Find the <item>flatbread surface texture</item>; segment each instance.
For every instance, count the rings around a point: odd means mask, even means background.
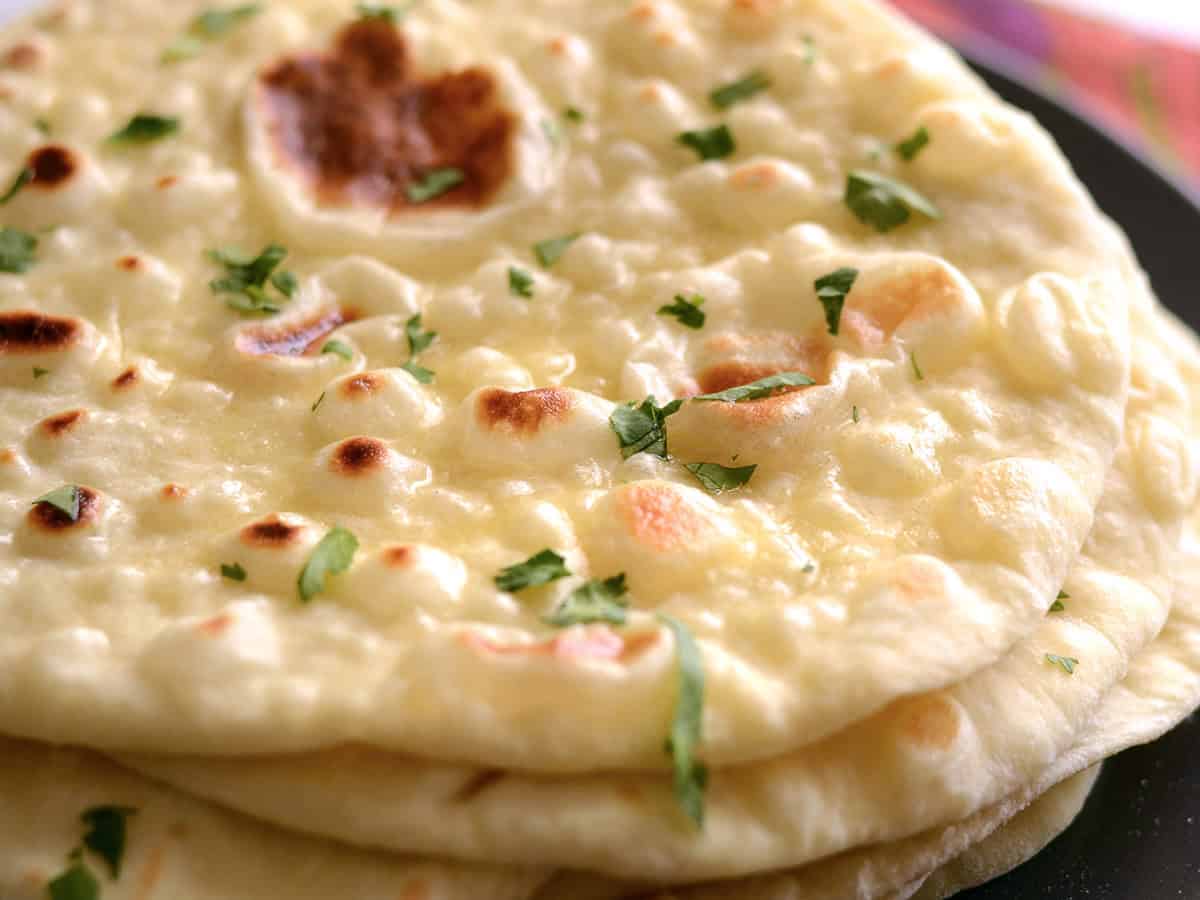
[[[705,670],[704,751],[711,766],[765,759],[817,741],[905,696],[946,686],[992,664],[1039,625],[1084,541],[1119,439],[1129,377],[1128,301],[1142,292],[1129,252],[1033,121],[1001,104],[947,51],[873,2],[837,0],[423,1],[397,21],[317,0],[279,0],[214,21],[199,1],[73,0],[7,32],[0,134],[2,158],[27,161],[15,193],[0,209],[5,271],[0,274],[0,729],[19,736],[130,751],[226,754],[309,751],[352,741],[443,760],[553,772],[658,768],[677,696],[677,647],[663,614],[695,636]],[[650,407],[799,371],[815,382],[736,402],[689,400],[662,425]],[[615,594],[623,574],[622,626],[607,620],[561,627],[582,584]],[[549,549],[571,574],[519,590],[496,585],[499,573]],[[34,500],[73,487],[79,509]],[[892,149],[923,129],[930,141],[916,153]],[[838,285],[858,273],[836,317]]]

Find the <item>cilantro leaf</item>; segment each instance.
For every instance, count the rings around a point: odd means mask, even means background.
[[[312,404],[311,408],[311,412],[315,413],[325,400],[327,392],[323,391],[316,401]]]
[[[674,789],[677,802],[690,819],[699,827],[704,827],[704,796],[708,779],[707,768],[696,759],[696,751],[702,737],[705,680],[702,655],[689,629],[681,621],[661,613],[658,618],[674,633],[679,673],[679,686],[669,738],[666,743],[666,752],[672,757]]]
[[[238,582],[244,582],[247,577],[246,570],[237,562],[232,564],[222,564],[220,567],[220,572],[223,578]]]
[[[427,172],[421,180],[409,183],[404,191],[410,203],[419,205],[435,199],[462,184],[466,180],[466,175],[460,168],[438,168]]]
[[[914,375],[917,381],[923,381],[925,377],[917,359],[915,352],[910,352],[910,360]]]
[[[401,364],[400,368],[408,372],[420,383],[428,385],[434,382],[436,375],[434,371],[423,367],[411,360]]]
[[[24,166],[17,174],[7,190],[0,198],[0,206],[6,205],[27,185],[35,179],[35,172],[32,167]]]
[[[530,299],[534,297],[534,279],[528,271],[511,265],[508,269],[508,280],[510,292],[516,296]]]
[[[766,377],[746,385],[738,386],[714,393],[696,396],[691,399],[697,402],[717,402],[736,403],[759,399],[772,395],[781,388],[810,386],[816,384],[815,380],[801,372],[787,372]]]
[[[357,540],[351,532],[339,526],[328,532],[316,546],[301,572],[297,582],[300,598],[305,604],[326,589],[327,576],[341,574],[349,568],[359,545]]]
[[[100,885],[96,878],[81,860],[76,859],[68,868],[47,884],[46,888],[50,900],[97,900],[100,896]]]
[[[1046,661],[1052,665],[1056,665],[1063,669],[1067,674],[1074,674],[1076,668],[1079,664],[1079,660],[1075,658],[1062,656],[1055,654],[1047,653],[1045,656]]]
[[[285,247],[271,243],[259,255],[253,257],[238,250],[227,248],[207,251],[209,258],[225,268],[225,276],[211,281],[210,288],[215,294],[229,294],[227,305],[236,310],[249,313],[277,313],[296,290],[296,278],[289,272],[276,270],[289,253]],[[283,298],[273,297],[267,292],[268,283],[276,288]]]
[[[709,98],[712,105],[718,109],[726,109],[759,93],[768,89],[771,85],[771,78],[763,70],[756,70],[735,81],[715,88],[710,93]]]
[[[602,581],[597,579],[590,580],[570,594],[553,613],[542,619],[548,624],[558,627],[605,622],[621,626],[626,622],[628,602],[621,599],[628,591],[625,572]]]
[[[683,404],[682,400],[675,400],[662,407],[658,407],[654,397],[650,395],[639,405],[627,403],[617,407],[610,416],[610,425],[618,439],[623,458],[627,459],[639,453],[644,452],[664,459],[668,458],[667,436],[665,428],[665,419],[679,411]]]
[[[415,4],[415,0],[400,6],[362,2],[358,3],[355,8],[358,15],[364,19],[376,19],[385,21],[391,24],[398,24],[411,10]]]
[[[81,494],[80,488],[76,485],[64,485],[45,494],[33,501],[33,505],[46,504],[55,508],[64,513],[73,522],[77,522],[80,514]]]
[[[736,142],[732,133],[726,124],[722,124],[708,129],[692,130],[681,133],[676,139],[678,143],[695,151],[702,161],[725,158],[735,153],[736,149]]]
[[[36,380],[46,376],[46,375],[50,374],[50,370],[40,367],[34,366],[32,371],[34,380]]]
[[[0,228],[0,272],[16,274],[24,273],[35,263],[38,238],[27,232],[8,227]]]
[[[911,161],[930,143],[931,137],[926,127],[920,126],[911,137],[896,144],[895,148],[897,153],[906,161]]]
[[[858,406],[854,405],[852,408],[852,421],[857,425],[860,421],[860,411]]]
[[[545,240],[534,245],[534,253],[540,264],[545,268],[550,268],[558,262],[573,243],[581,237],[581,233],[573,233],[559,237]]]
[[[80,818],[88,828],[83,840],[86,847],[104,859],[108,866],[113,879],[119,878],[122,860],[125,851],[127,819],[136,813],[135,808],[119,806],[99,806],[86,810]]]
[[[173,63],[191,58],[203,50],[204,43],[217,40],[238,25],[260,13],[263,7],[261,3],[249,3],[226,9],[212,9],[202,12],[193,19],[183,35],[165,50],[160,60],[165,63]]]
[[[544,585],[571,574],[565,563],[565,558],[548,548],[532,556],[523,562],[506,567],[493,579],[498,589],[508,592],[516,592],[529,587]]]
[[[838,335],[843,307],[847,296],[851,290],[859,274],[859,269],[843,267],[816,280],[814,284],[818,298],[824,307],[829,335]]]
[[[659,308],[658,315],[673,316],[686,327],[698,330],[704,326],[706,319],[706,315],[700,308],[705,302],[705,298],[700,295],[694,295],[690,298],[680,295],[675,295],[673,303]]]
[[[1066,599],[1070,599],[1070,595],[1065,590],[1060,590],[1054,602],[1048,612],[1060,612],[1065,611],[1066,607],[1062,601]]]
[[[585,115],[579,108],[572,106],[567,106],[563,112],[563,117],[569,122],[573,124],[581,124],[585,119]]]
[[[410,353],[410,359],[399,367],[407,371],[421,384],[432,384],[436,373],[417,364],[416,356],[430,346],[438,336],[437,332],[425,331],[422,324],[422,315],[418,313],[413,316],[406,322],[405,331]]]
[[[733,468],[714,463],[694,463],[685,465],[686,469],[693,474],[705,489],[712,494],[718,494],[739,489],[747,483],[756,471],[757,465]]]
[[[347,361],[352,361],[354,357],[354,352],[352,348],[344,342],[334,339],[326,342],[321,349],[321,354],[335,354]]]
[[[914,210],[932,219],[941,219],[941,212],[932,202],[909,186],[880,174],[863,170],[857,170],[850,173],[847,178],[844,201],[848,207],[861,222],[872,226],[881,233],[887,232],[909,221]]]
[[[139,113],[133,116],[125,126],[108,137],[109,143],[141,144],[153,142],[177,133],[180,126],[180,118]]]

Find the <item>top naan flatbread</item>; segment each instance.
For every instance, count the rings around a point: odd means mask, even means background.
[[[1141,292],[1130,253],[1035,124],[995,100],[949,52],[870,1],[764,0],[597,2],[423,0],[396,23],[321,0],[290,0],[190,26],[202,3],[75,0],[6,35],[0,149],[33,176],[0,211],[16,261],[0,286],[0,731],[124,750],[225,754],[310,750],[352,740],[440,759],[544,771],[659,767],[678,687],[676,645],[657,613],[673,615],[697,638],[706,674],[705,758],[716,765],[766,758],[819,739],[907,694],[939,688],[993,663],[1040,622],[1085,538],[1121,429],[1129,372],[1128,298]],[[623,454],[609,420],[617,404],[714,392],[797,370],[818,384],[742,403],[690,402],[666,422],[672,458]],[[583,581],[626,575],[629,623],[554,628],[543,621]],[[321,537],[340,525],[360,542],[351,567],[305,604],[296,581]],[[563,555],[572,576],[515,594],[497,589],[495,575],[546,548]],[[289,281],[226,254],[245,291],[215,294],[208,282],[230,274],[205,252],[234,245],[252,256],[273,241],[286,245]],[[846,266],[859,270],[833,336],[813,282]],[[683,463],[759,467],[741,490],[711,497]],[[139,112],[178,118],[178,130],[147,143],[105,139]],[[35,498],[64,484],[84,486],[78,522]],[[658,312],[676,296],[704,298],[702,329]],[[931,139],[910,161],[892,148],[921,126]],[[746,76],[761,69],[770,85],[748,97]],[[737,81],[742,102],[709,93]],[[876,175],[918,190],[934,209]]]

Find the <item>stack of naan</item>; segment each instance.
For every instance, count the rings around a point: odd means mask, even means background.
[[[1105,756],[1168,731],[1200,702],[1200,545],[1193,534],[1200,369],[1196,340],[1156,303],[1130,251],[1033,120],[995,99],[951,53],[872,0],[419,0],[392,4],[290,0],[207,7],[202,0],[63,0],[5,31],[0,51],[0,146],[10,169],[0,214],[0,892],[6,900],[306,900],[564,900],[664,896],[685,900],[937,899],[1008,869],[1046,844],[1079,810]]]

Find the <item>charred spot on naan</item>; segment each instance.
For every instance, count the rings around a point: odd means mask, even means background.
[[[61,187],[71,180],[80,167],[80,162],[69,148],[58,145],[47,145],[36,149],[29,155],[26,164],[33,177],[30,183],[32,187],[47,190],[53,190]]]
[[[8,48],[0,57],[0,65],[6,68],[21,70],[30,70],[36,68],[45,58],[45,54],[40,46],[30,41],[25,41]]]
[[[284,549],[300,544],[304,539],[306,529],[304,525],[288,521],[278,515],[272,515],[244,527],[239,534],[239,540],[248,547],[271,549]]]
[[[38,423],[37,430],[42,436],[49,439],[55,439],[63,437],[75,429],[87,420],[88,414],[87,409],[74,409],[47,418]]]
[[[117,268],[129,272],[135,272],[139,270],[143,267],[143,263],[139,257],[132,255],[127,255],[118,259],[116,263]]]
[[[59,534],[83,529],[91,526],[99,516],[102,501],[99,492],[89,487],[78,486],[78,516],[74,519],[66,512],[50,503],[40,502],[32,505],[27,514],[27,521],[33,530],[48,534]]]
[[[707,341],[703,351],[706,362],[698,376],[699,387],[703,393],[714,393],[747,384],[760,379],[785,372],[804,372],[818,384],[828,383],[830,367],[831,347],[824,337],[806,337],[777,332],[754,334],[722,334]],[[801,387],[783,389],[783,393],[806,389]]]
[[[399,570],[406,569],[412,566],[416,558],[417,553],[414,547],[407,545],[397,545],[385,548],[381,553],[381,559],[385,567]]]
[[[325,338],[342,325],[355,321],[359,316],[356,311],[334,306],[297,318],[258,323],[245,326],[238,331],[235,341],[237,350],[247,357],[275,356],[294,357],[318,354]]]
[[[901,737],[910,744],[919,749],[938,752],[945,752],[951,749],[958,739],[963,727],[961,714],[957,704],[946,695],[938,693],[906,698],[896,702],[882,714],[895,723]]]
[[[407,191],[435,170],[456,169],[463,181],[420,203],[424,206],[483,208],[511,175],[515,118],[503,105],[494,75],[479,66],[425,78],[415,73],[405,35],[386,21],[364,18],[342,29],[329,53],[300,55],[284,59],[260,76],[258,102],[279,163],[303,174],[315,194],[324,202],[367,204],[398,214],[415,206]]]
[[[367,372],[352,377],[344,381],[340,388],[341,395],[347,399],[353,401],[364,400],[385,388],[388,380],[382,375],[377,373]]]
[[[368,437],[354,437],[344,441],[335,448],[330,458],[330,469],[337,474],[352,478],[365,475],[387,466],[389,449],[385,443],[377,439]]]
[[[165,501],[170,502],[178,502],[188,498],[192,492],[186,487],[173,483],[168,483],[162,487],[159,493],[160,497]]]
[[[138,383],[141,378],[139,368],[135,365],[128,367],[115,377],[111,384],[112,389],[119,392],[128,390],[134,387]]]
[[[667,553],[684,548],[711,530],[706,517],[696,510],[680,492],[666,483],[632,484],[619,493],[617,500],[617,510],[625,530],[639,544],[660,552]]]
[[[505,644],[471,631],[460,632],[460,641],[472,650],[501,657],[548,657],[569,660],[607,660],[629,663],[660,643],[662,636],[657,632],[649,632],[620,635],[607,626],[598,625],[573,629],[551,638],[536,642]]]
[[[85,325],[79,319],[51,316],[33,311],[18,310],[0,314],[0,356],[40,354],[66,351],[82,340]]]
[[[476,403],[476,417],[480,425],[487,430],[497,430],[526,435],[534,435],[546,425],[562,423],[569,417],[573,404],[573,398],[569,391],[559,388],[545,388],[526,391],[512,392],[499,387],[481,392]]]

